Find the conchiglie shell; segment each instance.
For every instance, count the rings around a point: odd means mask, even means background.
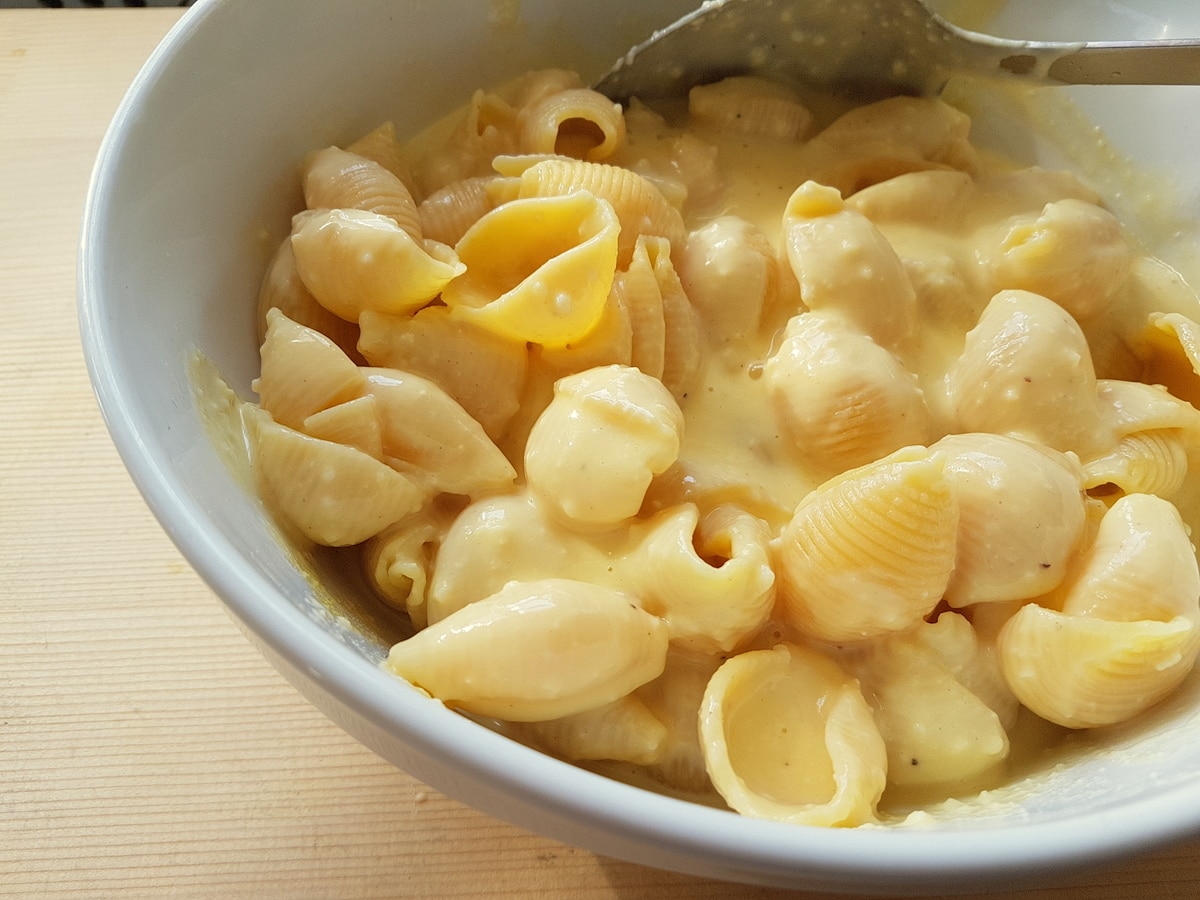
[[[269,264],[260,288],[258,303],[258,337],[260,345],[265,338],[267,327],[267,313],[272,309],[278,309],[291,320],[325,335],[342,349],[353,362],[362,362],[356,348],[360,332],[355,323],[347,321],[326,310],[311,294],[298,274],[290,236],[282,242]]]
[[[1181,615],[1200,621],[1200,574],[1188,529],[1175,506],[1168,501],[1148,494],[1131,494],[1119,499],[1104,515],[1095,539],[1073,577],[1061,608],[1066,615],[1082,615],[1116,621],[1151,619],[1164,622]]]
[[[466,269],[449,248],[427,242],[417,243],[389,217],[359,210],[340,209],[306,213],[298,217],[291,239],[298,271],[305,285],[322,306],[342,318],[356,323],[364,310],[392,313],[412,312],[428,303],[453,279]]]
[[[649,181],[631,170],[606,164],[554,159],[541,162],[529,168],[521,174],[520,198],[560,196],[583,190],[611,204],[619,221],[618,265],[623,268],[629,263],[637,237],[641,235],[653,235],[667,238],[673,248],[682,247],[686,233],[681,215]]]
[[[919,448],[906,448],[871,464],[830,479],[802,501],[774,544],[780,601],[779,615],[807,636],[834,642],[859,639],[912,627],[932,611],[942,597],[954,565],[959,511],[945,469],[945,456]]]
[[[992,297],[977,324],[967,335],[964,350],[946,375],[956,431],[1009,434],[1062,451],[1084,452],[1095,443],[1099,420],[1097,384],[1087,341],[1074,319],[1054,302],[1029,292],[1005,290]]]
[[[704,322],[709,339],[718,344],[742,340],[757,333],[765,310],[773,301],[777,293],[778,261],[768,239],[758,228],[745,220],[734,216],[722,216],[690,234],[679,258],[678,273],[686,294]]]
[[[620,587],[613,575],[613,555],[605,545],[565,529],[546,514],[527,492],[514,492],[483,498],[464,508],[445,531],[427,598],[428,621],[437,622],[453,613],[500,590],[509,581],[535,581],[551,578],[568,578]]]
[[[733,76],[714,83],[692,87],[688,95],[689,116],[695,122],[742,135],[786,141],[799,141],[811,126],[813,116],[793,91],[780,83],[753,76]]]
[[[414,628],[419,630],[427,626],[426,601],[437,549],[453,517],[453,508],[434,501],[419,512],[392,525],[366,542],[363,549],[364,568],[368,581],[376,593],[385,603],[407,613]]]
[[[435,192],[421,202],[417,209],[422,233],[428,238],[453,247],[477,221],[494,208],[495,204],[487,186],[496,180],[493,176],[479,176],[455,182]]]
[[[267,312],[267,332],[260,351],[261,367],[255,386],[260,398],[260,404],[278,423],[299,430],[309,416],[362,395],[367,383],[361,371],[334,342],[319,332],[294,322],[276,308]]]
[[[667,729],[636,695],[629,695],[602,707],[562,718],[541,722],[519,723],[510,727],[507,732],[565,760],[576,761],[616,760],[641,765],[652,765],[661,758],[667,738]]]
[[[388,120],[347,146],[347,151],[378,163],[402,181],[416,200],[415,183],[409,166],[404,156],[401,143],[398,138],[393,123]]]
[[[614,155],[624,144],[626,135],[625,120],[620,106],[598,92],[585,88],[576,88],[553,93],[522,109],[519,115],[519,145],[524,153],[556,154],[594,162],[602,161]]]
[[[330,147],[310,154],[305,160],[302,182],[306,206],[311,210],[334,209],[358,209],[389,217],[418,244],[423,238],[416,203],[403,181],[379,163],[336,147]]]
[[[864,188],[910,172],[951,168],[973,173],[979,166],[978,154],[969,140],[970,119],[966,114],[942,101],[928,98],[895,97],[852,109],[835,120],[809,143],[807,153],[814,170],[814,179],[835,188],[847,197]]]
[[[251,431],[253,443],[252,461],[269,505],[313,542],[328,546],[347,546],[360,543],[421,508],[427,493],[412,480],[357,449],[314,438],[272,421],[264,412],[259,414]]]
[[[1170,498],[1176,494],[1184,484],[1188,469],[1188,447],[1190,443],[1183,429],[1169,428],[1136,432],[1123,437],[1109,453],[1090,460],[1084,465],[1085,487],[1091,489],[1112,486],[1126,494],[1141,493]]]
[[[855,682],[834,663],[813,650],[795,645],[780,645],[775,648],[739,654],[725,662],[710,680],[700,713],[701,740],[711,780],[731,808],[744,815],[792,823],[830,827],[863,825],[875,821],[876,807],[886,783],[887,754],[871,710]]]
[[[468,178],[491,174],[491,162],[496,156],[515,153],[517,149],[517,110],[506,100],[496,94],[480,90],[475,92],[461,120],[447,140],[431,147],[424,153],[412,159],[412,173],[418,189],[414,194],[425,197],[450,184]]]
[[[634,528],[630,536],[636,547],[620,567],[646,609],[667,621],[674,645],[703,653],[730,652],[758,633],[769,617],[775,600],[775,578],[768,552],[769,532],[765,523],[731,506],[717,507],[702,519],[696,506],[686,505],[662,512]]]
[[[367,395],[344,402],[308,416],[303,421],[301,430],[313,437],[355,448],[377,459],[382,459],[384,453],[378,404],[373,396]]]
[[[629,317],[631,329],[631,365],[652,377],[661,378],[665,364],[666,325],[661,288],[644,242],[638,242],[627,269],[616,272],[612,289],[613,295]]]
[[[947,454],[947,470],[954,481],[960,514],[954,571],[944,596],[951,607],[959,608],[979,603],[1030,599],[1055,589],[1067,575],[1068,568],[1085,537],[1086,515],[1081,469],[1075,457],[1002,435],[974,433],[946,436],[932,447]]]
[[[517,476],[512,466],[475,420],[437,384],[420,376],[394,369],[367,369],[367,389],[376,402],[382,430],[382,451],[388,461],[399,460],[419,472],[422,480],[436,491],[467,495],[498,491],[510,487]]]
[[[663,672],[667,650],[667,628],[661,621],[638,608],[630,595],[578,581],[550,579],[536,582],[511,582],[492,596],[464,608],[391,648],[386,665],[391,671],[450,706],[472,713],[514,721],[546,721],[595,709],[623,697]]]
[[[927,443],[931,432],[930,417],[918,379],[890,352],[837,316],[817,313],[803,313],[790,319],[780,344],[764,365],[763,379],[779,420],[797,453],[826,472],[837,472],[867,464],[907,445]]]
[[[995,634],[1003,624],[1002,613],[996,615],[999,605],[991,605],[985,609],[993,611],[991,616],[979,608],[973,609],[971,621],[958,612],[943,612],[932,622],[920,623],[906,639],[920,643],[934,653],[941,664],[954,675],[957,681],[986,704],[996,715],[1002,726],[1007,730],[1016,724],[1020,708],[1019,702],[1008,687],[1000,668],[995,647]],[[1016,612],[1015,604],[1004,604],[1010,612]]]
[[[683,414],[660,382],[630,367],[608,366],[564,377],[555,383],[553,399],[531,429],[524,453],[525,475],[530,490],[542,506],[564,522],[584,529],[613,526],[638,514],[651,479],[671,465],[678,456],[683,427]]]
[[[646,244],[649,259],[652,265],[661,297],[664,327],[663,362],[662,382],[677,400],[682,400],[696,381],[703,363],[703,351],[700,320],[689,300],[671,260],[671,246],[665,238],[645,237],[638,240]]]
[[[362,314],[359,350],[373,366],[399,369],[423,376],[438,384],[479,423],[494,441],[501,436],[518,410],[528,368],[528,354],[525,346],[505,339],[473,324],[452,318],[445,307],[435,306],[423,309],[413,316],[395,316],[367,311]]]
[[[1200,628],[1195,620],[1181,616],[1167,621],[1112,621],[1086,616],[1073,616],[1031,604],[1022,608],[1001,630],[998,645],[1000,662],[1009,685],[1022,704],[1041,717],[1068,728],[1100,727],[1125,721],[1151,707],[1174,689],[1191,670],[1200,646]]]
[[[615,271],[619,225],[610,204],[582,192],[517,201],[502,205],[478,220],[455,247],[466,268],[465,274],[446,285],[442,297],[453,317],[478,325],[508,339],[560,347],[583,338],[596,326],[604,309]]]
[[[979,252],[988,268],[994,290],[1010,288],[1030,291],[1054,300],[1079,321],[1102,313],[1110,306],[1130,272],[1133,256],[1120,224],[1111,213],[1094,204],[1071,198],[1049,202],[1038,212],[1016,217],[1003,225],[993,245],[983,247]]]
[[[900,259],[885,237],[866,217],[846,205],[836,190],[809,180],[797,188],[789,198],[783,217],[783,237],[790,266],[799,282],[802,302],[813,311],[836,310],[882,346],[891,350],[911,335],[916,325],[916,294]]]
[[[668,654],[664,671],[659,677],[638,689],[637,694],[666,729],[666,736],[659,760],[645,768],[647,773],[657,781],[673,789],[695,795],[714,792],[707,771],[699,731],[699,713],[709,679],[724,660],[721,656],[689,654],[672,649]]]
[[[854,668],[875,711],[876,722],[887,749],[889,784],[903,787],[948,785],[959,791],[995,775],[1007,757],[1011,746],[1005,729],[996,713],[956,677],[937,652],[911,633],[880,639],[864,661]]]
[[[612,365],[631,366],[633,356],[633,330],[628,310],[621,302],[613,288],[609,294],[597,325],[583,338],[562,347],[540,346],[533,348],[533,353],[543,366],[561,374],[577,373],[590,368]]]

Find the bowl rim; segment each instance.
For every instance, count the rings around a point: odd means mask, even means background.
[[[112,321],[103,292],[105,222],[111,217],[111,179],[129,143],[128,129],[178,52],[231,6],[222,0],[198,0],[169,31],[136,75],[106,130],[88,184],[77,254],[77,313],[86,368],[103,418],[123,464],[161,527],[231,615],[289,666],[347,708],[422,753],[455,762],[514,800],[529,803],[561,821],[583,822],[615,842],[596,852],[625,855],[637,844],[667,850],[673,858],[666,867],[752,882],[837,890],[978,890],[987,883],[1006,884],[1077,871],[1200,834],[1200,784],[1178,786],[1112,806],[1040,822],[935,829],[891,828],[832,829],[752,819],[628,785],[559,760],[511,740],[449,710],[403,684],[309,620],[262,575],[237,561],[236,546],[213,526],[160,445],[146,435],[136,407],[124,390],[110,356]],[[520,826],[541,831],[526,815],[516,820]],[[633,861],[654,865],[653,856],[642,854]],[[430,785],[454,795],[449,785]]]

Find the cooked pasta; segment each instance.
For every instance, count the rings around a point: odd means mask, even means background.
[[[834,104],[760,79],[736,77],[692,89],[686,110],[615,105],[557,68],[476,93],[458,119],[403,142],[388,123],[344,145],[315,150],[301,168],[304,205],[270,263],[257,300],[261,368],[242,418],[262,498],[287,536],[331,547],[362,571],[375,601],[406,618],[414,634],[392,646],[385,667],[435,703],[492,720],[508,735],[568,761],[752,816],[833,828],[893,824],[915,807],[994,788],[1036,763],[1039,735],[1126,723],[1174,691],[1200,656],[1200,567],[1190,538],[1200,519],[1200,300],[1174,269],[1143,252],[1096,192],[1074,174],[1014,166],[975,149],[967,115],[941,101],[901,97],[825,115]]]

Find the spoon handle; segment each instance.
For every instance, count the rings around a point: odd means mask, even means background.
[[[1069,84],[1133,84],[1188,85],[1200,84],[1200,40],[1160,40],[1151,42],[1118,42],[1090,43],[1061,55],[1051,63],[1046,71],[1049,79]]]

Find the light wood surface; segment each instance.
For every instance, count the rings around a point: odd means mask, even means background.
[[[604,859],[486,817],[433,791],[372,755],[307,704],[251,647],[150,516],[113,450],[90,391],[77,335],[74,275],[80,215],[92,163],[105,127],[137,69],[181,13],[173,9],[0,10],[0,897],[347,897],[510,897],[653,898],[782,897],[788,893],[711,882]],[[1008,896],[1058,898],[1145,898],[1200,896],[1200,846],[1197,840],[1063,886]]]

